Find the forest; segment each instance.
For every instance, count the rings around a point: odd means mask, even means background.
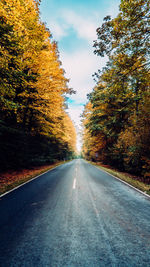
[[[53,163],[61,160],[74,158],[76,153],[76,130],[67,112],[67,97],[76,92],[67,85],[69,81],[65,76],[65,71],[60,60],[57,44],[53,39],[50,31],[40,19],[39,0],[0,0],[0,7],[0,163],[0,170],[23,168]],[[145,182],[150,182],[150,60],[150,8],[148,0],[129,1],[121,0],[118,15],[113,19],[109,16],[105,17],[101,26],[96,30],[98,39],[93,42],[95,56],[102,57],[107,56],[108,60],[106,66],[101,70],[96,71],[94,75],[95,86],[88,96],[88,101],[84,108],[82,116],[83,136],[82,156],[88,160],[110,165],[127,172],[142,176]]]
[[[0,3],[0,154],[1,170],[23,168],[21,167],[37,166],[54,162],[58,160],[70,159],[74,157],[76,148],[76,133],[75,128],[66,110],[67,107],[66,102],[67,96],[75,92],[68,87],[68,80],[65,76],[65,72],[59,57],[59,53],[56,42],[52,40],[51,33],[44,23],[40,20],[39,1],[35,0],[1,0]]]
[[[100,57],[108,56],[108,61],[105,67],[94,74],[95,86],[93,90],[88,96],[88,102],[85,106],[82,116],[82,122],[84,131],[83,136],[83,145],[82,154],[86,159],[111,165],[116,167],[122,171],[129,172],[143,177],[143,181],[150,183],[150,71],[149,67],[150,63],[150,6],[148,0],[128,1],[122,0],[120,6],[118,15],[113,19],[109,16],[105,17],[101,26],[97,30],[97,40],[94,41],[94,53]]]

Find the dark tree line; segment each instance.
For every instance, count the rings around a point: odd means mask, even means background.
[[[84,135],[84,139],[83,152],[85,157],[89,159],[96,160],[115,166],[125,171],[144,176],[146,181],[150,181],[150,68],[149,70],[150,60],[149,56],[150,52],[150,8],[148,0],[127,1],[122,0],[120,6],[120,11],[117,17],[112,20],[109,15],[104,19],[104,23],[97,30],[97,40],[94,41],[95,54],[102,57],[107,55],[109,60],[105,68],[101,71],[95,74],[96,85],[89,97],[89,102],[85,108],[83,115]]]
[[[16,1],[2,0],[0,3],[0,161],[1,169],[16,168],[20,167],[37,165],[54,162],[54,161],[73,157],[75,152],[76,135],[74,126],[65,109],[66,95],[74,92],[67,86],[68,80],[64,77],[65,73],[62,68],[56,43],[51,40],[51,34],[44,24],[41,22],[39,14],[39,1],[24,0]]]

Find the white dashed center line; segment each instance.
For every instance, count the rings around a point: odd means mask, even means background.
[[[75,177],[73,184],[73,189],[76,189],[76,179]]]

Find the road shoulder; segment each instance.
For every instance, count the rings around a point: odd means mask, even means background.
[[[88,161],[89,163],[102,171],[110,175],[116,179],[132,188],[146,196],[150,198],[150,185],[144,183],[140,181],[136,180],[130,175],[114,170],[104,167],[98,164],[94,163],[90,161]]]
[[[18,188],[31,181],[48,172],[52,170],[65,163],[64,161],[61,161],[54,164],[38,167],[37,167],[30,169],[26,169],[15,171],[10,171],[0,174],[1,175],[0,180],[0,197],[1,197]]]

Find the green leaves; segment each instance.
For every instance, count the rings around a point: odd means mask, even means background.
[[[120,12],[116,18],[112,19],[109,16],[104,19],[104,23],[97,30],[97,40],[94,42],[95,54],[102,57],[108,54],[109,60],[105,68],[100,72],[96,73],[97,83],[92,93],[88,96],[91,109],[88,115],[84,112],[83,124],[85,128],[84,141],[83,147],[85,156],[94,160],[101,160],[106,163],[119,165],[121,169],[133,172],[137,169],[137,173],[144,175],[146,162],[149,162],[150,156],[149,142],[150,138],[150,110],[148,107],[150,104],[150,92],[149,51],[149,40],[150,36],[149,25],[150,20],[149,13],[149,0],[130,0],[132,1],[121,0]],[[96,151],[94,146],[99,142]],[[96,152],[99,156],[95,156],[94,151]]]

